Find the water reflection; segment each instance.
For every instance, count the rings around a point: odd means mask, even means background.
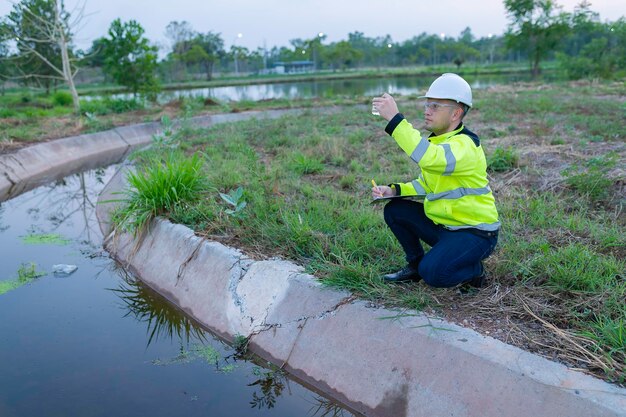
[[[265,408],[270,409],[275,406],[277,398],[281,396],[283,390],[287,384],[286,374],[282,370],[278,369],[266,371],[262,371],[261,368],[255,368],[254,374],[260,377],[257,380],[247,385],[250,386],[258,386],[260,390],[260,395],[255,390],[252,400],[250,403],[251,407],[260,409]]]
[[[123,278],[117,289],[109,289],[117,294],[123,303],[123,307],[126,311],[124,317],[132,316],[139,322],[144,323],[147,327],[146,331],[148,338],[146,348],[154,341],[156,342],[161,336],[171,340],[176,337],[180,343],[189,344],[191,340],[207,341],[204,331],[201,327],[181,313],[157,293],[127,274],[123,269],[119,271]]]
[[[341,406],[334,402],[322,397],[316,397],[314,406],[310,410],[311,416],[322,417],[345,417],[352,416],[353,414],[346,412]]]
[[[13,208],[26,207],[25,211],[31,224],[30,233],[36,234],[41,233],[50,234],[58,231],[62,227],[68,230],[72,230],[73,239],[82,244],[87,244],[93,247],[100,246],[101,242],[100,232],[96,222],[92,221],[98,194],[104,184],[105,178],[109,175],[105,169],[97,169],[92,171],[79,173],[59,180],[45,186],[40,187],[19,200],[19,206]],[[0,232],[6,231],[11,225],[0,226]]]

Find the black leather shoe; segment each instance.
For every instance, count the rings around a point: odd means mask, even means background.
[[[389,274],[384,275],[383,280],[387,282],[399,282],[414,281],[416,282],[421,280],[421,278],[416,267],[409,265],[397,272]]]
[[[475,288],[482,288],[485,286],[486,276],[484,266],[482,262],[481,263],[481,273],[479,276],[475,277],[468,281],[467,282],[468,285]]]

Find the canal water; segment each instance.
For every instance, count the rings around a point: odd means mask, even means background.
[[[102,248],[102,238],[95,216],[95,206],[98,193],[116,171],[115,166],[74,175],[0,203],[0,417],[129,416],[353,416],[350,412],[304,387],[259,358],[246,358],[189,320],[158,295],[138,282],[117,265]],[[54,265],[72,265],[78,268],[71,274],[54,274]]]

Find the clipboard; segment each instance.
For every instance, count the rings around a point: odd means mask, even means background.
[[[424,201],[425,197],[425,195],[415,195],[407,196],[399,195],[401,196],[397,196],[379,197],[374,199],[369,203],[373,205],[381,203],[389,200],[400,199],[408,199],[413,201],[422,202]]]

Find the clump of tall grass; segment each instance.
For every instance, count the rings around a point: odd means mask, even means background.
[[[204,161],[196,154],[188,158],[180,153],[171,153],[164,159],[153,158],[138,167],[136,172],[130,172],[127,177],[129,188],[121,193],[127,198],[121,200],[126,204],[114,213],[113,218],[114,224],[123,230],[136,234],[144,229],[148,222],[155,217],[173,211],[177,205],[184,203],[190,203],[199,198],[200,193],[204,190],[205,176],[202,169]]]
[[[573,166],[563,171],[567,185],[583,195],[587,195],[591,201],[601,201],[609,199],[611,195],[613,180],[607,176],[607,172],[617,164],[617,157],[613,152],[599,157],[592,158],[585,162],[582,167],[578,166]]]
[[[519,161],[519,156],[515,150],[510,147],[505,149],[497,146],[493,153],[487,156],[487,162],[488,170],[494,172],[498,172],[507,171],[517,166]]]

